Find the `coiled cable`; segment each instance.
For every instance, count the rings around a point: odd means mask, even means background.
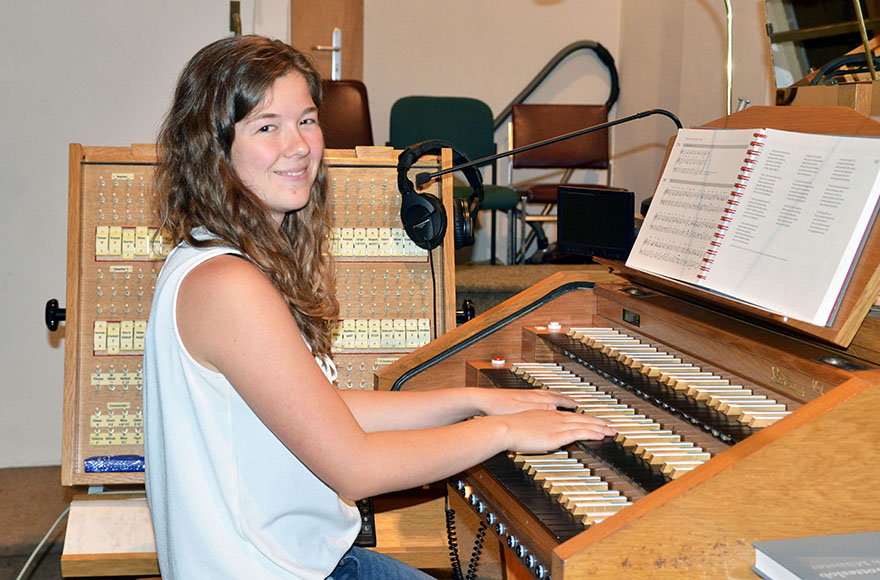
[[[466,577],[462,572],[455,521],[455,511],[449,507],[447,495],[446,502],[446,508],[445,512],[446,516],[447,540],[449,549],[451,568],[454,580],[475,580],[478,565],[487,528],[487,524],[481,520],[477,532],[471,557],[469,563]]]
[[[460,559],[458,548],[455,525],[455,514],[454,510],[448,508],[448,497],[447,499],[446,519],[447,537],[451,567],[454,580],[464,580],[462,574]]]
[[[475,540],[472,556],[469,563],[467,577],[466,575],[466,580],[474,580],[476,577],[476,570],[478,566],[481,550],[487,527],[486,523],[481,520]]]

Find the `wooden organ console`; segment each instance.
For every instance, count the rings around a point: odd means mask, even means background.
[[[820,328],[788,320],[736,302],[609,263],[622,282],[593,284],[585,273],[558,273],[377,373],[378,388],[410,390],[463,386],[478,388],[548,388],[571,394],[579,401],[579,411],[604,417],[618,428],[618,436],[598,442],[579,442],[543,456],[501,454],[448,480],[449,505],[476,515],[487,537],[498,539],[507,578],[753,578],[754,541],[880,529],[880,421],[880,319],[870,312],[879,289],[880,228],[873,227],[833,325]],[[880,124],[845,109],[754,107],[710,124],[716,127],[762,127],[831,133],[880,135]]]

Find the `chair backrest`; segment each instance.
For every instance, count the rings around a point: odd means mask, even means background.
[[[466,97],[408,96],[397,100],[392,106],[390,114],[390,138],[388,144],[397,149],[402,149],[419,142],[434,139],[446,140],[457,147],[471,161],[495,154],[493,115],[488,105],[477,99]]]
[[[512,108],[511,148],[518,148],[605,122],[608,118],[608,109],[606,105],[528,104],[515,104]],[[609,143],[608,130],[604,129],[514,155],[511,167],[518,168],[589,169],[609,169]]]
[[[320,113],[320,120],[326,148],[351,149],[357,146],[372,146],[374,143],[366,88],[360,80],[322,80],[323,101]]]

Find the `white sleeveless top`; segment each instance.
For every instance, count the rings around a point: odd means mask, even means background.
[[[196,265],[221,254],[238,253],[227,247],[200,249],[182,243],[170,253],[158,279],[147,331],[144,361],[144,394],[146,486],[163,580],[230,579],[325,579],[352,544],[360,528],[359,511],[311,473],[252,412],[223,374],[205,368],[191,357],[183,346],[176,323],[176,301],[182,280]],[[336,369],[328,359],[321,365],[330,380]]]

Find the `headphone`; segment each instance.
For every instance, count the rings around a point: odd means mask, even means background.
[[[468,163],[468,159],[451,143],[440,140],[428,140],[410,146],[403,150],[398,159],[398,188],[402,195],[400,219],[406,233],[417,246],[430,251],[440,245],[447,229],[447,216],[441,201],[433,194],[416,192],[415,187],[407,175],[412,165],[424,155],[440,153],[442,148],[452,149],[454,166]],[[467,200],[453,199],[453,217],[455,249],[466,247],[474,244],[474,232],[476,225],[477,211],[484,195],[481,174],[475,167],[469,167],[462,170],[474,193]],[[424,175],[419,174],[417,181]]]

